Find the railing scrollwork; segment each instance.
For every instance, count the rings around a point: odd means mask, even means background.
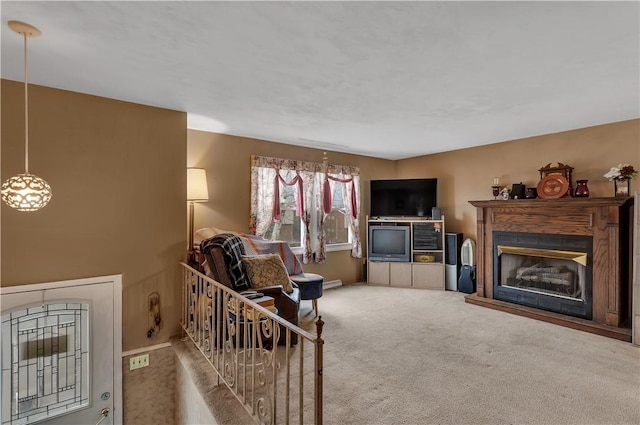
[[[323,341],[321,337],[323,323],[320,317],[316,322],[316,334],[310,333],[283,319],[273,312],[208,277],[181,262],[183,269],[182,293],[183,303],[181,323],[183,330],[207,360],[218,376],[218,380],[225,384],[256,423],[268,425],[298,423],[322,424],[322,357]],[[293,333],[298,335],[296,345],[291,344]]]

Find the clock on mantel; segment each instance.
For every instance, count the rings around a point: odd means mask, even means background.
[[[565,179],[568,184],[566,191],[561,197],[569,197],[573,196],[572,172],[574,168],[558,161],[556,166],[552,167],[550,163],[539,169],[541,179],[540,184],[545,185],[544,181],[552,185],[558,183],[558,186],[562,186],[562,180]],[[554,178],[544,179],[548,176],[562,176],[563,179],[558,178],[556,183]],[[538,188],[538,193],[540,197],[545,197],[540,192],[540,188]]]

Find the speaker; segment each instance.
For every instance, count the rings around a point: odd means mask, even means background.
[[[441,212],[440,208],[436,207],[432,207],[431,216],[432,219],[435,220],[440,220],[441,218]]]
[[[463,233],[445,233],[445,264],[454,265],[461,266],[461,249],[463,241]]]
[[[445,233],[445,287],[447,290],[458,291],[458,281],[460,276],[461,260],[461,251],[463,235],[462,233]]]

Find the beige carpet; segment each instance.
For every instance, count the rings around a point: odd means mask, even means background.
[[[537,424],[544,425],[567,424],[640,424],[640,348],[623,342],[464,303],[463,293],[354,285],[327,290],[319,301],[319,308],[324,322],[324,424],[335,425],[440,424]],[[216,388],[214,414],[219,425],[250,423],[249,419],[224,388]],[[311,301],[303,301],[301,315],[302,328],[314,330]]]
[[[327,290],[318,303],[325,324],[324,417],[327,424],[640,424],[640,348],[623,342],[464,303],[463,293],[359,285]],[[310,325],[309,301],[303,302],[304,328]]]

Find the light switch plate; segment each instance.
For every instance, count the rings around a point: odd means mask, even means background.
[[[149,355],[148,353],[137,356],[131,357],[130,360],[130,370],[133,370],[149,366]]]

